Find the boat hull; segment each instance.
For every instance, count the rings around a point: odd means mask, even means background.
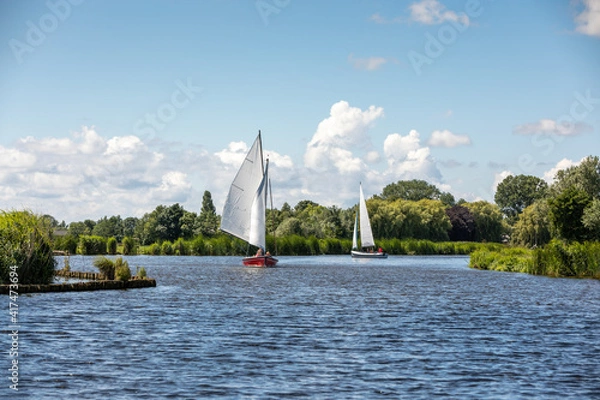
[[[279,260],[275,258],[267,255],[268,256],[260,256],[246,257],[242,259],[243,266],[256,267],[272,267],[276,265]]]
[[[351,254],[353,258],[387,258],[388,254],[384,252],[366,252],[351,250]]]

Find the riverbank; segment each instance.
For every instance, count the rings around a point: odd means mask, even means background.
[[[600,279],[600,242],[566,243],[558,240],[554,240],[540,248],[530,249],[519,247],[509,247],[496,250],[482,249],[474,251],[470,257],[469,267],[478,269],[511,272],[517,272],[555,277],[568,277]]]

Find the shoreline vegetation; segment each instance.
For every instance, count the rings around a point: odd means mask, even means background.
[[[469,267],[476,269],[524,273],[554,277],[567,277],[600,279],[600,242],[579,242],[567,243],[555,239],[543,247],[530,249],[522,247],[507,247],[499,250],[479,249],[473,252],[470,257]]]
[[[573,166],[557,172],[551,184],[540,178],[528,175],[508,176],[497,185],[493,203],[482,200],[468,202],[421,180],[400,181],[386,185],[382,192],[367,199],[366,203],[377,247],[382,247],[389,255],[470,255],[470,268],[515,272],[561,277],[580,277],[600,279],[600,156],[589,156]],[[97,221],[88,219],[69,223],[59,222],[50,215],[37,215],[30,211],[0,211],[0,283],[49,284],[54,277],[56,262],[53,252],[60,251],[66,254],[122,256],[143,254],[148,255],[243,256],[255,253],[257,248],[219,230],[221,217],[217,214],[209,191],[204,191],[200,213],[186,210],[180,204],[162,205],[140,217],[105,216]],[[308,200],[302,200],[293,207],[285,202],[280,209],[267,209],[267,249],[273,254],[282,256],[349,255],[352,249],[352,236],[357,206],[344,209],[334,206],[326,207]],[[123,258],[112,261],[104,257],[96,266],[110,278],[127,280],[132,273]]]

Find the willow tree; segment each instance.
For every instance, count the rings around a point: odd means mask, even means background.
[[[551,239],[551,224],[548,216],[549,212],[548,202],[545,200],[538,200],[523,210],[519,216],[513,228],[510,241],[514,244],[531,247],[537,247],[548,243]]]
[[[498,242],[502,241],[502,234],[506,232],[506,227],[500,209],[497,205],[484,201],[477,201],[475,202],[462,204],[468,208],[473,215],[475,222],[476,229],[475,232],[475,241]]]

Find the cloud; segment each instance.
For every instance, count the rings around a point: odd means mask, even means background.
[[[96,219],[104,215],[118,215],[137,216],[141,213],[148,212],[164,201],[189,201],[194,199],[194,192],[189,175],[181,170],[182,152],[167,157],[163,152],[153,150],[137,136],[121,136],[108,139],[102,136],[92,127],[83,127],[80,131],[72,133],[69,137],[54,137],[36,138],[31,136],[18,141],[13,148],[0,147],[0,200],[5,208],[30,208],[36,212],[47,213],[70,222],[89,218]],[[212,156],[204,155],[202,160],[198,160],[197,167],[206,171],[208,166],[217,164]]]
[[[318,171],[329,170],[333,165],[338,173],[355,172],[362,167],[361,160],[353,155],[352,150],[360,150],[371,144],[367,132],[377,119],[383,116],[383,108],[372,106],[365,110],[350,106],[347,101],[339,101],[330,108],[330,116],[319,123],[316,131],[308,145],[304,157],[305,167]]]
[[[174,202],[185,202],[187,199],[191,190],[192,186],[188,179],[187,174],[180,171],[170,171],[162,175],[160,185],[155,190],[155,197],[163,201]]]
[[[429,148],[420,146],[420,134],[415,130],[411,130],[408,135],[404,136],[397,133],[388,135],[384,142],[384,153],[387,160],[388,168],[385,174],[392,180],[422,179],[435,182],[440,182],[441,178],[441,174],[436,165],[435,160],[431,157]]]
[[[576,31],[585,35],[600,37],[600,0],[582,0],[584,7],[583,11],[575,17]]]
[[[16,149],[6,148],[0,146],[0,167],[13,169],[26,168],[30,167],[34,165],[36,161],[35,155],[20,151]]]
[[[410,20],[416,22],[427,25],[436,25],[441,24],[447,21],[460,22],[463,26],[468,26],[470,23],[469,17],[463,13],[458,14],[454,11],[446,10],[446,7],[437,0],[422,0],[409,5],[410,13]]]
[[[539,122],[528,123],[516,126],[513,130],[513,134],[526,135],[542,134],[564,136],[575,136],[592,130],[591,126],[583,122],[569,123],[565,121],[561,122],[549,119],[541,119]]]
[[[241,141],[239,142],[231,142],[226,149],[216,153],[215,154],[222,163],[237,168],[241,165],[244,158],[249,150],[249,146],[245,142]]]
[[[458,135],[454,134],[448,130],[441,131],[437,130],[431,133],[432,134],[427,143],[429,145],[433,147],[443,147],[450,148],[455,147],[461,145],[470,145],[471,143],[469,136],[465,135]]]
[[[378,69],[388,61],[385,58],[381,57],[357,58],[354,57],[352,53],[348,57],[349,63],[356,69],[360,70],[373,71]]]

